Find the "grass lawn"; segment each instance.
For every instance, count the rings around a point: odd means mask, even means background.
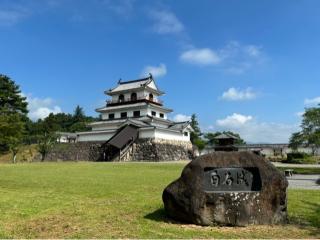
[[[179,177],[184,164],[174,163],[85,163],[62,163],[0,164],[0,238],[273,238],[320,238],[320,191],[294,190],[289,190],[288,209],[291,223],[284,226],[252,226],[239,228],[223,227],[200,227],[195,225],[175,223],[166,217],[163,208],[161,196],[164,188],[173,180]]]
[[[287,169],[292,169],[295,174],[319,174],[320,176],[320,168],[304,168],[288,167],[276,167],[280,170],[283,171]]]

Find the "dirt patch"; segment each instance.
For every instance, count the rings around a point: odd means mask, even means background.
[[[57,215],[52,215],[38,218],[31,220],[27,220],[23,222],[16,225],[12,225],[8,226],[8,230],[14,237],[33,238],[69,238],[75,235],[81,231],[83,231],[83,226],[81,226],[76,218],[72,216],[61,214]]]

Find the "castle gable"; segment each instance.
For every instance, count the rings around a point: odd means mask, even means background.
[[[125,81],[124,82],[120,80],[119,81],[117,86],[113,88],[106,91],[105,92],[106,94],[111,95],[128,92],[147,89],[159,94],[159,95],[163,94],[157,87],[153,78],[151,74],[149,77],[135,80]]]

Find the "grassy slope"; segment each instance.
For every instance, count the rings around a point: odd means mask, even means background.
[[[268,238],[272,237],[285,238],[320,237],[319,229],[320,225],[320,191],[289,191],[289,212],[292,224],[284,226],[252,226],[244,228],[202,227],[191,225],[174,223],[165,217],[161,197],[162,191],[170,182],[178,177],[184,165],[175,163],[170,164],[148,163],[36,163],[14,165],[8,164],[0,164],[0,238],[127,238],[206,238],[210,237],[233,238]]]
[[[19,162],[31,162],[34,157],[39,154],[37,150],[37,145],[35,144],[31,145],[27,145],[20,147],[19,152],[18,152],[16,161]],[[5,154],[0,154],[0,163],[11,163],[12,161],[12,154],[13,153],[9,152]]]

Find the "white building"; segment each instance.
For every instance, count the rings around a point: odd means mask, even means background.
[[[138,139],[166,140],[171,142],[183,142],[187,144],[191,144],[190,139],[190,133],[192,129],[189,122],[174,122],[168,119],[167,115],[173,111],[163,106],[162,101],[158,98],[165,93],[160,91],[155,82],[151,74],[146,78],[124,82],[119,81],[117,86],[104,92],[111,98],[107,101],[107,105],[95,110],[101,114],[101,121],[91,123],[92,131],[77,133],[77,142],[105,142],[110,144],[121,150],[134,142]]]

